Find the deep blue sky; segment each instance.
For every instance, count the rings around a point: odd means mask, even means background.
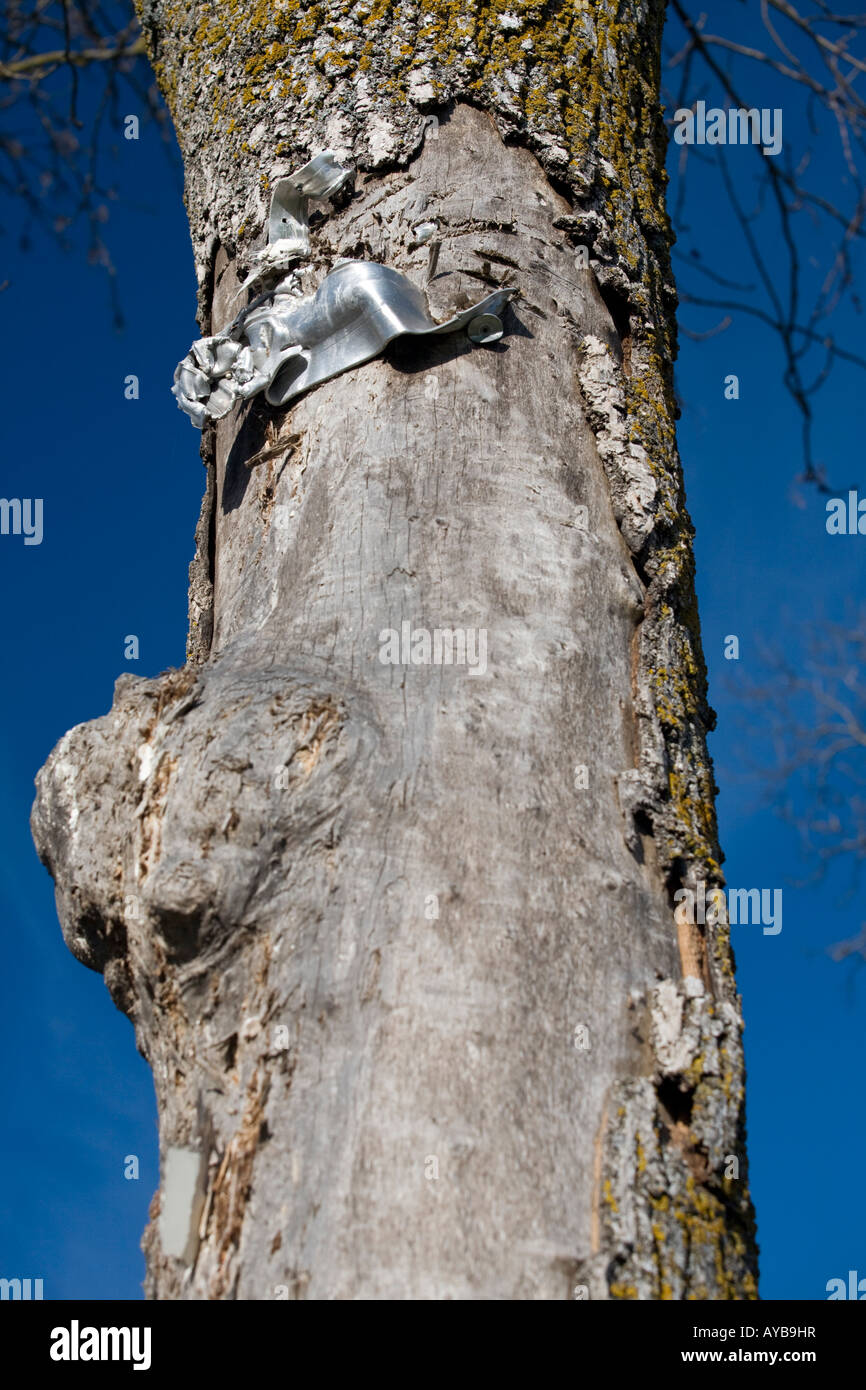
[[[0,1176],[0,1275],[42,1277],[49,1298],[139,1298],[144,1267],[138,1244],[158,1179],[155,1105],[149,1069],[135,1051],[132,1025],[114,1008],[100,977],[80,967],[62,944],[49,877],[36,858],[28,828],[34,774],[65,730],[110,708],[114,679],[125,670],[148,676],[184,661],[187,569],[203,483],[196,435],[168,392],[174,365],[195,335],[192,261],[180,193],[153,128],[144,125],[139,142],[120,142],[112,174],[120,193],[105,234],[117,266],[126,330],[113,331],[103,276],[76,253],[63,257],[46,238],[25,255],[16,248],[14,206],[1,244],[5,328],[0,350],[4,403],[0,496],[45,498],[45,534],[41,547],[0,536],[0,582],[5,599],[0,719],[2,867],[0,894],[5,956],[0,985],[2,1111],[8,1122]],[[799,421],[780,383],[781,354],[769,333],[738,317],[727,331],[702,344],[683,337],[677,384],[684,408],[679,433],[690,509],[696,525],[699,603],[718,730],[712,737],[728,883],[736,887],[784,888],[784,927],[775,938],[745,926],[734,931],[746,1023],[751,1180],[758,1214],[763,1297],[823,1298],[827,1280],[855,1268],[866,1275],[866,1225],[862,1201],[864,1030],[864,979],[829,959],[827,946],[858,931],[864,916],[856,897],[844,903],[834,882],[798,889],[797,841],[745,780],[751,740],[761,742],[761,716],[740,700],[739,688],[762,674],[760,647],[777,646],[796,662],[806,625],[844,616],[845,602],[862,594],[866,537],[828,537],[820,495],[790,486],[801,465]],[[832,478],[866,488],[862,456],[866,375],[840,367],[816,401],[818,453]],[[696,168],[689,221],[704,261],[723,274],[747,275],[740,246],[721,212],[718,174]],[[727,150],[736,179],[749,181],[751,150]],[[682,321],[698,330],[710,328],[720,315],[685,307]],[[862,324],[844,310],[833,327],[856,345]],[[779,106],[779,92],[762,80],[749,96],[756,105]],[[740,377],[740,400],[725,401],[722,382],[729,372]],[[798,139],[798,115],[785,103],[785,143]],[[825,179],[829,195],[840,172],[828,140]],[[724,637],[740,636],[740,663],[723,660]],[[818,229],[805,237],[806,256],[827,254]],[[140,637],[140,661],[124,662],[125,635]],[[139,1155],[141,1180],[124,1180],[124,1157]],[[124,377],[140,377],[140,400],[124,400]],[[770,225],[762,234],[767,255],[777,255]]]

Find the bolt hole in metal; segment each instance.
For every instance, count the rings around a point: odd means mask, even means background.
[[[504,329],[502,321],[496,314],[486,313],[477,316],[471,320],[467,326],[467,335],[472,342],[479,345],[485,345],[498,341],[503,335]]]

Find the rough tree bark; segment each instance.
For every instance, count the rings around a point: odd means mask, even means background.
[[[658,84],[662,0],[475,4],[475,0],[141,1],[143,31],[184,155],[204,333],[236,313],[238,285],[265,235],[270,186],[325,146],[357,166],[355,185],[315,219],[312,285],[340,255],[385,260],[424,283],[429,254],[412,227],[435,219],[442,247],[427,296],[441,318],[506,282],[520,288],[500,345],[474,349],[464,337],[401,344],[280,412],[255,403],[205,432],[207,487],[191,572],[189,662],[153,680],[120,677],[111,713],[66,734],[40,775],[33,824],[71,950],[104,977],[154,1071],[160,1118],[161,1181],[145,1240],[151,1298],[755,1298],[756,1250],[744,1155],[741,1019],[727,930],[675,920],[673,892],[701,879],[720,885],[704,669],[694,597],[691,539],[675,439],[671,362],[676,348]],[[418,626],[486,629],[488,670],[380,662],[380,632]],[[188,345],[166,343],[167,370]]]

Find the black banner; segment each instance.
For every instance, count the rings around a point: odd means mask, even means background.
[[[335,1318],[345,1330],[344,1353],[355,1367],[362,1349],[370,1350],[370,1310],[357,1325],[351,1309],[284,1308],[280,1303],[64,1303],[9,1301],[0,1310],[0,1319],[7,1355],[53,1380],[109,1374],[213,1373],[220,1385],[234,1372],[247,1379],[255,1368],[272,1375],[288,1351],[287,1334],[319,1330],[318,1317]],[[559,1349],[550,1336],[566,1338],[561,1348],[578,1368],[590,1353],[619,1380],[633,1370],[691,1368],[699,1373],[708,1365],[777,1368],[804,1367],[823,1375],[855,1365],[863,1330],[862,1315],[838,1302],[666,1303],[584,1302],[539,1323],[527,1323],[527,1331],[544,1333],[543,1362]],[[488,1338],[468,1339],[469,1325],[457,1325],[465,1336],[449,1356],[451,1372],[477,1368],[487,1376],[497,1369],[496,1342]],[[396,1328],[391,1313],[387,1337],[401,1340],[414,1313],[403,1304]],[[500,1342],[511,1370],[516,1370],[510,1326]],[[328,1342],[328,1379],[340,1368],[335,1344]],[[437,1315],[427,1312],[420,1330],[443,1330]],[[387,1370],[378,1352],[376,1378]],[[412,1370],[401,1354],[401,1377]],[[433,1366],[425,1351],[423,1366]]]

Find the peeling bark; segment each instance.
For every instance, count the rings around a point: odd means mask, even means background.
[[[754,1298],[755,1230],[746,1184],[740,1008],[726,928],[676,921],[672,895],[681,885],[722,883],[706,732],[711,725],[694,598],[691,539],[675,442],[671,363],[675,348],[657,78],[661,4],[522,7],[256,4],[142,4],[143,25],[184,153],[203,331],[223,326],[239,308],[238,288],[265,234],[269,187],[325,144],[357,164],[356,186],[315,219],[310,289],[340,255],[385,260],[423,284],[439,320],[504,282],[520,289],[501,344],[474,350],[463,336],[401,344],[278,412],[256,403],[209,428],[202,443],[208,481],[191,569],[188,665],[153,680],[119,679],[112,712],[65,735],[40,775],[32,829],[53,877],[68,946],[104,979],[154,1070],[160,1117],[161,1187],[145,1239],[151,1298]],[[411,627],[486,630],[488,668],[381,663],[381,633]],[[436,266],[413,228],[438,223]]]

